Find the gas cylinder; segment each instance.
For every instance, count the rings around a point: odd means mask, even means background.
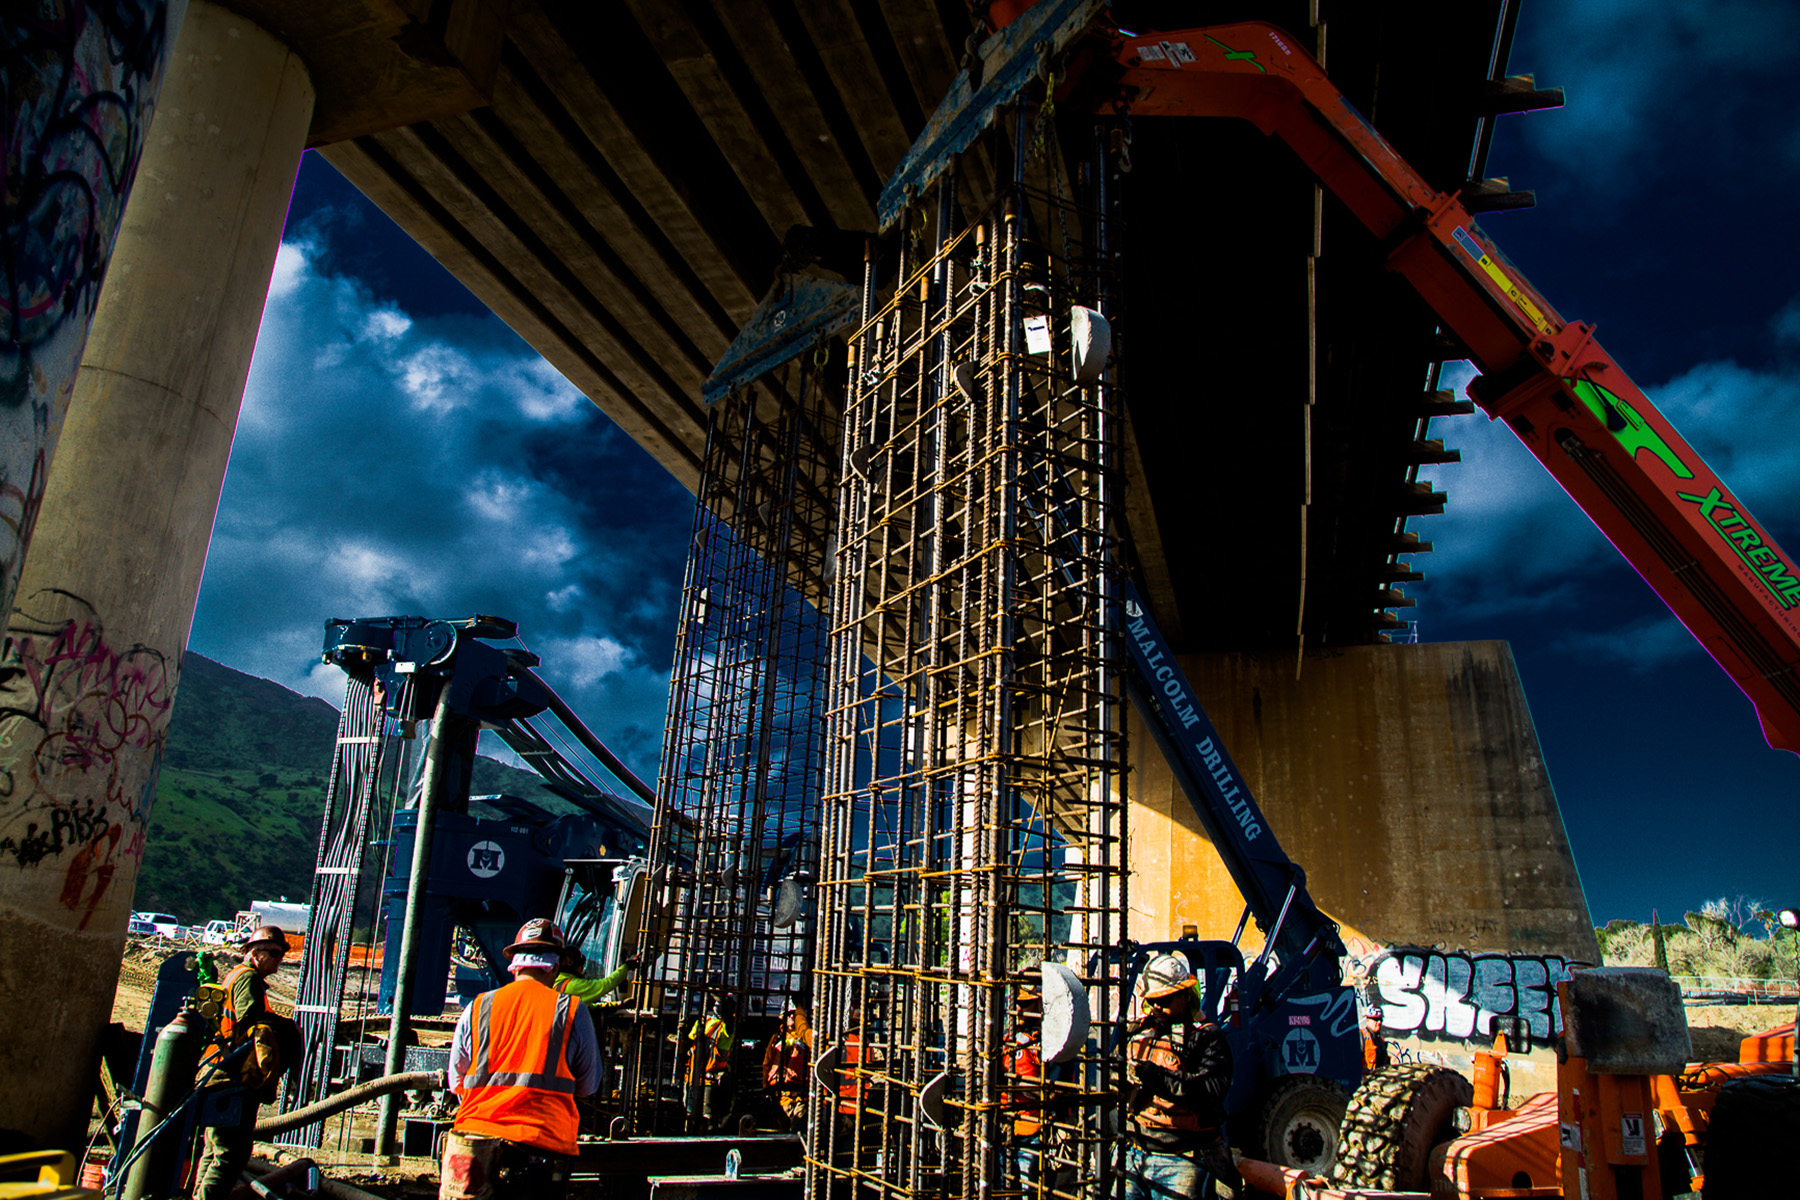
[[[199,1059],[208,1037],[197,1015],[184,1010],[176,1015],[157,1035],[136,1133],[140,1145],[187,1096],[194,1086]],[[184,1122],[177,1121],[163,1131],[132,1165],[123,1190],[123,1200],[163,1200],[174,1192],[174,1174],[182,1161]]]

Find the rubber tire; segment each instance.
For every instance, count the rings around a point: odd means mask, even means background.
[[[1350,1099],[1346,1088],[1332,1079],[1306,1075],[1292,1075],[1279,1078],[1270,1088],[1258,1110],[1254,1136],[1258,1143],[1250,1149],[1248,1156],[1280,1166],[1305,1169],[1311,1174],[1329,1176],[1336,1163],[1340,1129]],[[1307,1158],[1297,1153],[1296,1140],[1304,1144],[1315,1136],[1323,1140],[1322,1154]]]
[[[1735,1200],[1740,1197],[1768,1197],[1792,1185],[1794,1148],[1800,1144],[1800,1087],[1789,1075],[1748,1077],[1727,1083],[1720,1091],[1709,1121],[1704,1162],[1703,1200]]]
[[[1339,1138],[1336,1179],[1343,1186],[1392,1191],[1431,1191],[1427,1161],[1434,1146],[1455,1136],[1451,1121],[1455,1110],[1473,1102],[1471,1081],[1450,1068],[1421,1063],[1390,1066],[1369,1072],[1349,1102]]]

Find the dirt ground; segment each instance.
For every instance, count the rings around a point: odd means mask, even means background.
[[[304,1156],[315,1161],[334,1178],[392,1198],[435,1194],[437,1163],[429,1158],[402,1158],[387,1164],[360,1150],[365,1138],[374,1136],[373,1111],[352,1113],[349,1127],[340,1134],[338,1118],[327,1121],[326,1145],[317,1150],[259,1144],[258,1155],[276,1164]],[[110,1020],[142,1034],[147,1019],[158,972],[164,960],[174,954],[192,953],[192,948],[150,941],[129,943],[123,956]],[[270,1006],[278,1012],[291,1013],[299,965],[291,962],[268,980]],[[449,1041],[453,1019],[428,1021],[418,1032],[419,1040],[427,1044]],[[275,1106],[264,1106],[263,1116],[275,1116]],[[346,1149],[337,1149],[340,1139]]]
[[[403,1158],[388,1164],[361,1150],[374,1131],[373,1113],[352,1113],[350,1127],[340,1130],[337,1119],[328,1122],[324,1146],[317,1150],[302,1150],[289,1147],[259,1146],[259,1154],[279,1163],[300,1155],[310,1157],[336,1178],[395,1200],[420,1200],[435,1190],[436,1163],[429,1159]],[[1696,1061],[1736,1062],[1741,1038],[1793,1021],[1793,1005],[1696,1006],[1686,1009]],[[190,952],[150,943],[129,945],[122,962],[111,1018],[136,1032],[143,1032],[158,969],[168,954]],[[279,1011],[291,1009],[297,965],[290,965],[270,980],[270,997]],[[428,1021],[418,1034],[426,1043],[448,1041],[451,1021]]]
[[[1791,1004],[1774,1005],[1727,1005],[1690,1007],[1686,1010],[1696,1061],[1717,1062],[1733,1062],[1738,1060],[1739,1044],[1743,1037],[1791,1023],[1795,1017],[1795,1007]]]

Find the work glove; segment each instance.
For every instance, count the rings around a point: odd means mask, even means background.
[[[1136,1083],[1154,1093],[1163,1093],[1167,1086],[1167,1070],[1153,1062],[1141,1061],[1134,1064],[1133,1074]]]
[[[641,952],[632,954],[624,959],[622,964],[626,967],[634,974],[640,973],[643,965],[643,956]]]

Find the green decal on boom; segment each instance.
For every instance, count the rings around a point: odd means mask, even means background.
[[[1226,51],[1224,58],[1228,61],[1246,61],[1257,68],[1259,72],[1266,74],[1268,69],[1258,61],[1255,51],[1236,50],[1210,35],[1205,35],[1207,40],[1221,49]]]
[[[1694,479],[1694,473],[1675,453],[1662,436],[1625,401],[1604,387],[1586,379],[1566,378],[1565,382],[1574,394],[1597,420],[1601,421],[1629,455],[1635,457],[1639,450],[1648,450],[1661,461],[1680,479]]]
[[[1735,506],[1726,499],[1718,487],[1713,487],[1706,497],[1677,492],[1677,498],[1697,505],[1703,518],[1731,545],[1738,556],[1753,572],[1778,605],[1784,609],[1800,607],[1800,579],[1796,578],[1793,566],[1783,559],[1775,547],[1766,543]]]

